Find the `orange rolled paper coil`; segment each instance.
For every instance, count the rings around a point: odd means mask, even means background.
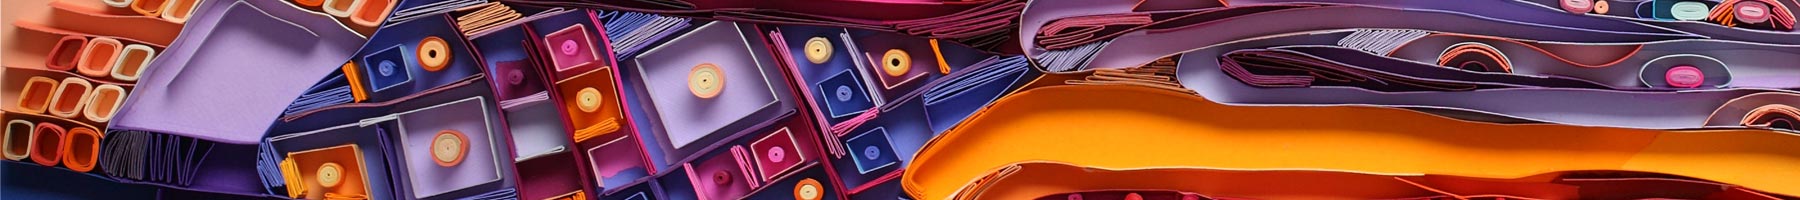
[[[46,77],[30,77],[27,81],[18,97],[17,110],[24,113],[35,114],[39,114],[47,110],[55,93],[57,86],[57,81]]]
[[[63,145],[63,158],[61,162],[65,166],[74,171],[81,172],[87,172],[93,170],[98,157],[99,146],[102,135],[96,130],[84,127],[77,127],[67,131],[67,138]]]
[[[350,18],[353,23],[364,26],[372,27],[379,26],[395,6],[394,2],[390,0],[359,0],[357,5],[353,5],[353,10]]]
[[[111,68],[115,66],[120,53],[123,49],[123,45],[120,41],[110,38],[100,37],[89,40],[81,52],[78,59],[81,60],[76,65],[76,71],[83,75],[95,77],[105,77],[109,75]]]
[[[136,0],[131,4],[130,8],[138,13],[148,16],[155,17],[159,16],[168,3],[168,0]]]

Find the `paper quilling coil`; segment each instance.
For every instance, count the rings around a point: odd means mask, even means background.
[[[464,160],[469,148],[468,139],[464,134],[459,131],[453,130],[443,130],[436,134],[433,138],[430,146],[432,157],[436,164],[441,166],[448,167],[455,166]]]
[[[577,107],[583,112],[595,112],[600,108],[602,95],[598,90],[592,87],[587,87],[578,91],[575,99]]]
[[[82,49],[87,44],[87,38],[80,36],[65,36],[58,41],[49,54],[46,65],[48,69],[57,70],[67,70],[74,69],[80,61]]]
[[[33,162],[45,166],[54,166],[60,162],[62,154],[61,152],[67,130],[60,126],[46,122],[41,122],[36,126],[30,146],[31,151],[30,154]]]
[[[1604,0],[1595,0],[1593,8],[1593,12],[1599,14],[1607,14],[1610,10],[1610,6],[1608,2]]]
[[[884,53],[880,62],[883,70],[887,76],[901,76],[910,70],[911,64],[911,60],[909,53],[900,49],[890,49]]]
[[[1730,6],[1736,9],[1734,11],[1734,19],[1740,21],[1747,23],[1761,23],[1769,20],[1772,14],[1769,5],[1761,2],[1751,1],[1742,1]]]
[[[137,80],[156,54],[155,50],[146,45],[136,44],[125,45],[125,46],[118,56],[118,60],[114,62],[115,66],[113,66],[110,75],[115,79],[125,81],[135,81]]]
[[[451,54],[447,43],[441,38],[434,36],[428,36],[421,40],[415,51],[416,55],[415,57],[423,70],[434,72],[439,71],[445,68],[451,60]]]
[[[1720,88],[1729,85],[1733,78],[1730,69],[1723,62],[1709,56],[1694,54],[1677,54],[1658,57],[1646,62],[1640,69],[1640,78],[1646,87],[1657,88]]]
[[[102,4],[103,3],[111,7],[121,8],[125,8],[129,6],[134,1],[132,0],[102,0]]]
[[[1512,69],[1512,65],[1505,55],[1495,48],[1486,44],[1470,42],[1456,44],[1445,50],[1440,56],[1438,61],[1438,65],[1448,67],[1480,72],[1499,72],[1510,73]]]
[[[53,94],[48,112],[51,115],[64,118],[72,118],[79,114],[81,109],[87,101],[87,96],[94,87],[87,80],[75,77],[64,78]]]
[[[135,0],[130,7],[135,12],[142,14],[146,16],[153,16],[151,17],[159,16],[168,3],[169,0]]]
[[[832,55],[834,50],[829,40],[823,37],[811,37],[804,45],[804,55],[808,61],[814,64],[822,64],[828,61]]]
[[[4,137],[4,150],[3,155],[5,159],[19,161],[29,157],[31,150],[32,135],[35,128],[35,124],[24,120],[12,120],[7,123]]]
[[[27,81],[22,89],[17,102],[16,102],[20,112],[32,114],[40,114],[47,110],[53,99],[57,88],[57,81],[46,77],[30,77]]]
[[[1758,107],[1750,111],[1741,121],[1739,124],[1750,127],[1775,128],[1795,130],[1797,124],[1800,124],[1800,109],[1791,106],[1776,104],[1771,104]]]
[[[380,24],[394,8],[395,4],[392,0],[358,0],[349,18],[354,23],[359,25],[372,27],[379,26]]]
[[[123,46],[118,40],[110,38],[99,37],[89,40],[81,52],[78,59],[80,60],[76,65],[76,71],[83,75],[98,77],[104,77],[109,75],[112,67],[115,66]]]
[[[93,170],[98,157],[101,135],[98,131],[85,127],[76,127],[67,132],[67,138],[62,146],[64,150],[63,158],[61,163],[65,166],[74,171],[81,172],[87,172]]]
[[[1672,5],[1670,11],[1673,18],[1678,20],[1691,21],[1704,19],[1709,13],[1711,8],[1703,3],[1692,1],[1681,1],[1683,2],[1678,2]]]
[[[1561,8],[1566,11],[1572,13],[1587,13],[1595,9],[1595,3],[1591,0],[1559,0]]]
[[[812,200],[821,199],[823,187],[821,183],[814,179],[808,178],[798,182],[795,186],[793,194],[797,200]]]
[[[352,12],[353,6],[365,0],[325,0],[321,9],[329,15],[337,17],[349,17]]]
[[[703,98],[712,98],[718,96],[723,90],[725,78],[722,71],[717,65],[710,63],[702,63],[692,68],[688,77],[688,85],[690,90],[696,97]]]
[[[169,3],[166,3],[167,7],[166,6],[160,14],[162,19],[178,23],[184,23],[191,15],[195,8],[201,0],[169,0]]]
[[[126,96],[126,91],[120,86],[107,84],[95,87],[93,94],[89,96],[87,107],[83,110],[85,118],[95,122],[105,123],[109,121],[114,115]]]

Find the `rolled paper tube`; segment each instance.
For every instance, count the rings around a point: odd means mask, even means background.
[[[134,1],[132,0],[102,0],[102,4],[103,3],[111,7],[121,8],[125,8],[129,6]]]
[[[104,37],[98,37],[88,41],[85,47],[81,52],[78,59],[81,60],[77,63],[76,71],[83,75],[98,77],[103,77],[108,76],[111,69],[115,65],[123,46],[118,40]]]
[[[32,137],[32,141],[30,145],[31,152],[30,154],[33,161],[38,164],[46,166],[54,166],[60,162],[62,154],[61,152],[64,141],[66,129],[60,126],[46,122],[42,122],[37,125]]]
[[[168,3],[169,0],[136,0],[130,6],[132,10],[137,12],[146,16],[153,16],[151,17],[159,16]]]
[[[74,69],[79,61],[82,47],[86,46],[87,38],[80,36],[65,36],[58,41],[49,54],[46,65],[49,69],[56,70],[67,70]]]
[[[1732,5],[1735,19],[1747,23],[1760,23],[1768,21],[1772,16],[1771,10],[1768,4],[1754,1],[1742,1]]]
[[[321,6],[326,0],[292,0],[297,4],[303,6],[312,7]]]
[[[1702,3],[1693,1],[1681,1],[1683,2],[1678,2],[1671,6],[1671,16],[1678,20],[1691,21],[1704,19],[1709,13],[1710,7]]]
[[[22,89],[17,101],[18,111],[31,114],[39,114],[47,110],[55,95],[55,91],[57,87],[57,81],[44,77],[30,77]]]
[[[359,25],[371,27],[379,26],[382,21],[388,16],[396,4],[391,0],[358,0],[350,17],[352,22]]]
[[[349,17],[353,10],[353,6],[365,0],[325,0],[322,9],[326,14],[338,17]]]
[[[98,131],[85,127],[76,127],[67,132],[67,138],[62,146],[64,150],[62,162],[64,166],[74,171],[81,172],[87,172],[93,170],[98,157],[101,135]]]
[[[87,80],[75,77],[70,77],[64,79],[52,96],[51,104],[48,111],[49,115],[66,118],[72,118],[81,113],[80,110],[87,101],[87,96],[94,87]]]
[[[178,23],[185,23],[185,22],[196,8],[200,0],[167,0],[169,1],[166,6],[160,14],[162,19]]]
[[[1593,10],[1595,3],[1591,0],[1559,0],[1561,8],[1567,12],[1580,14],[1583,13],[1587,13]]]
[[[136,81],[152,60],[155,55],[155,50],[146,45],[138,44],[130,44],[125,46],[119,55],[117,61],[115,61],[110,75],[115,79],[125,81]]]
[[[107,84],[95,87],[93,94],[89,98],[86,109],[83,109],[85,118],[95,122],[104,123],[108,122],[112,117],[126,96],[126,91],[120,86]]]
[[[12,120],[6,124],[4,143],[4,150],[3,155],[5,159],[17,161],[22,160],[28,157],[31,150],[30,145],[33,132],[35,128],[35,124],[24,120]]]

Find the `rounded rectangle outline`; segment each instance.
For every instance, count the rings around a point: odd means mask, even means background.
[[[67,130],[60,126],[47,122],[40,122],[34,130],[29,147],[31,149],[30,156],[33,162],[45,166],[54,166],[60,163],[62,154],[60,151],[64,142],[67,138],[66,134]],[[46,141],[41,141],[49,138],[44,134],[54,134],[56,141],[48,142],[58,146],[45,147]],[[45,150],[46,147],[51,150]]]
[[[110,76],[115,79],[125,81],[136,81],[153,60],[156,54],[156,50],[146,45],[140,44],[130,44],[124,46],[110,71]],[[140,61],[135,66],[127,65],[126,62],[132,60],[133,55],[142,55]],[[125,69],[136,69],[128,71],[132,73],[127,74]]]
[[[93,92],[94,87],[91,83],[84,79],[76,77],[68,77],[63,80],[52,94],[51,101],[47,108],[47,112],[53,116],[72,119],[80,114],[88,100],[87,96]],[[72,110],[62,111],[58,109],[59,105],[64,104],[64,98],[75,98]],[[80,94],[69,97],[71,95],[64,95],[70,88],[71,85],[79,85],[83,91]]]
[[[22,161],[30,156],[32,149],[30,142],[35,139],[36,124],[25,120],[14,119],[8,122],[4,138],[3,149],[4,158],[9,160]],[[22,124],[25,128],[23,133],[15,131],[14,127]],[[23,145],[22,152],[13,152],[15,145]],[[16,134],[23,134],[23,141],[15,141],[14,138],[20,136]]]
[[[99,77],[107,76],[114,66],[116,66],[124,46],[119,40],[105,37],[97,37],[89,40],[81,50],[77,58],[78,62],[75,65],[75,70],[80,74],[88,76]],[[98,59],[93,56],[110,56],[103,59]],[[102,49],[103,45],[112,47],[107,49]],[[99,64],[94,61],[104,61]]]
[[[94,88],[88,98],[86,107],[82,111],[85,118],[95,122],[106,123],[115,115],[127,96],[127,91],[118,85],[106,84]],[[95,113],[101,109],[96,106],[107,104],[99,104],[98,98],[102,98],[102,93],[111,92],[117,94],[112,96],[112,103],[108,106],[110,107],[105,114]]]
[[[22,89],[17,102],[18,109],[23,113],[36,114],[42,113],[48,110],[53,101],[52,99],[57,95],[56,93],[58,81],[47,77],[35,76],[28,79],[26,83]],[[32,105],[37,102],[28,102],[30,94],[37,91],[33,86],[35,84],[51,84],[47,88],[50,92],[40,101],[42,102],[34,105],[42,105],[35,108],[28,107],[25,105]]]

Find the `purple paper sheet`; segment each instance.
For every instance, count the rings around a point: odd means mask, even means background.
[[[1708,116],[1727,101],[1737,97],[1771,90],[1749,89],[1715,90],[1694,90],[1678,92],[1656,91],[1627,91],[1574,88],[1516,88],[1450,92],[1382,92],[1350,87],[1263,88],[1246,85],[1224,74],[1217,66],[1218,49],[1209,49],[1183,55],[1178,76],[1184,86],[1195,90],[1209,100],[1230,105],[1301,105],[1305,106],[1338,105],[1367,105],[1410,108],[1451,109],[1506,116],[1530,120],[1574,125],[1660,129],[1675,129],[1698,128],[1705,126]],[[1421,64],[1417,67],[1437,67]]]
[[[345,28],[328,15],[299,9],[282,1],[223,0],[203,2],[197,9],[178,39],[151,63],[142,76],[132,96],[124,102],[111,124],[114,129],[150,131],[194,137],[223,143],[240,144],[255,144],[285,107],[321,77],[337,69],[366,39]]]

